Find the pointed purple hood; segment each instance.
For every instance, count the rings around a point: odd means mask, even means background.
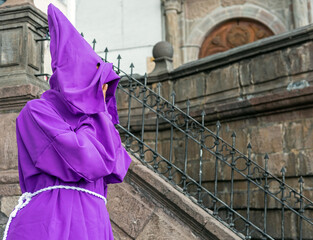
[[[112,64],[103,62],[101,58],[97,55],[86,40],[80,34],[58,8],[51,3],[48,8],[48,22],[51,39],[50,44],[50,50],[52,59],[51,63],[53,74],[50,79],[50,85],[51,89],[57,91],[61,94],[68,104],[73,113],[79,113],[92,114],[107,111],[112,117],[113,124],[119,123],[116,102],[115,92],[119,81],[119,77],[112,68]],[[102,85],[107,82],[109,86],[106,94],[105,105],[102,90]],[[97,64],[99,67],[97,70]]]

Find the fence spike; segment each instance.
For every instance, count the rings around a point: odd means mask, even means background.
[[[204,125],[204,121],[205,113],[206,115],[204,108],[201,113],[202,125],[203,127]]]
[[[144,76],[144,86],[148,85],[147,84],[147,73],[145,73]]]
[[[118,70],[117,71],[119,75],[120,72],[120,61],[122,58],[120,55],[120,53],[117,58],[118,62]]]
[[[92,43],[93,43],[93,49],[95,52],[96,39],[94,39]]]
[[[104,51],[105,55],[105,62],[107,62],[107,57],[108,51],[109,53],[107,46]]]
[[[187,116],[189,116],[190,110],[190,102],[189,97],[186,102],[187,110],[186,114],[187,112]]]
[[[284,167],[282,167],[281,171],[282,175],[285,175],[286,171],[286,168]]]
[[[171,94],[172,100],[172,105],[175,105],[175,98],[176,94],[174,90],[173,90]]]
[[[130,66],[131,71],[131,75],[130,73],[131,77],[133,74],[134,64],[132,62]]]
[[[252,146],[250,142],[249,142],[247,146],[248,149],[252,149]]]
[[[162,86],[161,82],[158,82],[157,87],[158,95],[161,96],[161,84]]]
[[[236,133],[234,130],[231,136],[232,138],[232,147],[235,148],[236,140]]]
[[[304,183],[303,177],[301,175],[298,182],[300,183]]]

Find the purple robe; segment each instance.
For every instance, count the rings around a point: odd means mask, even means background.
[[[50,80],[51,89],[43,93],[41,98],[29,101],[22,110],[16,120],[16,128],[18,151],[18,162],[20,185],[22,192],[34,192],[45,187],[57,185],[66,185],[75,186],[93,191],[106,197],[107,189],[107,184],[122,182],[130,164],[131,158],[121,144],[120,136],[114,125],[119,123],[117,111],[115,93],[119,79],[118,75],[112,70],[112,64],[104,63],[66,18],[57,8],[50,4],[48,8],[48,20],[51,39],[50,47],[52,59],[53,74]],[[64,189],[56,189],[43,192],[33,198],[25,207],[21,209],[13,219],[8,232],[8,240],[94,240],[113,239],[109,215],[103,200],[83,192]],[[102,89],[104,82],[109,85],[104,101]]]

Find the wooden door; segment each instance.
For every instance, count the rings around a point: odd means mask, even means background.
[[[273,32],[267,27],[263,24],[254,20],[246,19],[233,19],[219,25],[208,34],[203,43],[200,50],[199,59],[210,55],[228,50],[232,48],[236,47],[262,39],[273,35]]]

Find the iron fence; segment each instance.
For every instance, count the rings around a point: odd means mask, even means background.
[[[181,110],[175,103],[175,92],[171,93],[171,102],[161,96],[161,86],[160,82],[154,90],[147,85],[147,74],[141,79],[136,79],[133,74],[134,64],[130,65],[130,75],[120,69],[120,54],[117,58],[117,66],[113,66],[114,70],[122,76],[117,92],[119,99],[127,100],[117,104],[126,106],[125,113],[117,127],[127,150],[141,161],[145,165],[165,178],[178,189],[211,215],[244,239],[308,239],[312,237],[303,229],[313,229],[313,202],[304,195],[304,179],[300,176],[298,187],[294,188],[286,183],[286,168],[282,168],[280,178],[269,172],[268,167],[269,158],[266,153],[262,166],[252,159],[252,146],[248,143],[246,156],[236,148],[237,137],[235,131],[231,136],[231,143],[226,142],[220,135],[221,131],[221,124],[217,121],[215,133],[205,126],[205,112],[203,111],[199,122],[190,115],[190,101],[186,101],[186,111]],[[197,153],[197,173],[189,167],[190,152]],[[212,181],[203,181],[206,174],[203,166],[209,162],[211,165]],[[278,220],[279,226],[272,227],[270,221],[274,216],[269,216],[274,209],[280,213]],[[218,178],[221,167],[228,175],[227,180]],[[176,142],[180,142],[179,159],[174,152]],[[166,140],[160,140],[160,136],[165,130],[169,133]],[[169,149],[166,153],[158,148],[161,143]],[[236,186],[237,182],[244,186],[244,190],[240,192]],[[108,49],[105,48],[103,61],[107,61]],[[96,42],[94,39],[93,44],[94,51]],[[280,229],[279,233],[274,230]]]

